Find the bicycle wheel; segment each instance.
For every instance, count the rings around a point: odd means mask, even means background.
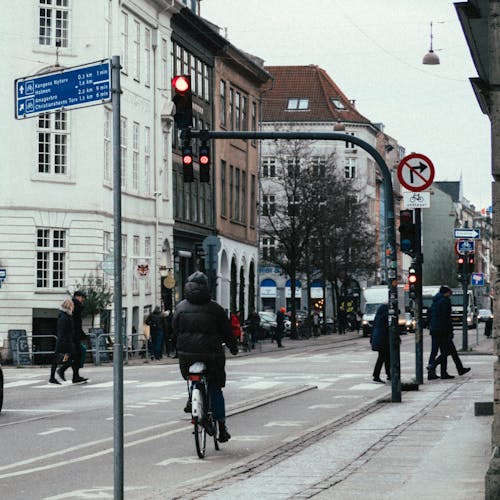
[[[206,430],[202,422],[203,421],[205,408],[203,402],[203,396],[202,391],[196,387],[192,391],[192,413],[194,428],[195,443],[197,454],[199,458],[204,458],[206,447]]]
[[[200,459],[204,459],[206,448],[206,431],[203,425],[199,421],[196,417],[194,424],[194,429],[195,443],[197,454]]]

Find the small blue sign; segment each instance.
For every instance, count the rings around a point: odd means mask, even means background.
[[[454,238],[457,239],[461,238],[468,239],[479,239],[480,237],[480,231],[479,229],[471,228],[455,228],[454,231]]]
[[[462,254],[474,252],[475,248],[475,245],[474,240],[459,240],[457,243],[457,248],[459,253]]]
[[[474,286],[484,286],[484,277],[483,273],[472,273],[471,278],[471,284]]]
[[[48,112],[102,104],[111,100],[111,60],[105,60],[97,62],[44,74],[24,77],[15,80],[15,115],[16,119],[31,117]]]

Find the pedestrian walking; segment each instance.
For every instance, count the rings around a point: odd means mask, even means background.
[[[64,381],[64,370],[71,366],[72,360],[74,331],[73,316],[74,305],[72,300],[68,299],[60,305],[57,326],[57,336],[54,355],[51,367],[49,382],[53,384],[61,385],[60,381],[55,378],[56,370]],[[61,365],[63,376],[61,376],[60,371],[56,369],[62,359],[62,365]]]
[[[177,357],[176,350],[176,341],[174,333],[172,326],[172,320],[173,316],[171,310],[166,310],[163,316],[164,328],[165,351],[168,358],[172,354],[173,359]]]
[[[451,379],[455,377],[447,373],[447,359],[450,354],[457,368],[458,375],[463,375],[469,372],[471,368],[465,368],[462,363],[453,342],[453,325],[451,317],[451,300],[452,290],[446,286],[441,286],[439,292],[434,296],[430,311],[430,332],[432,339],[432,346],[427,368],[428,372],[428,380],[433,380],[439,378],[436,372],[437,365],[440,365],[440,379]],[[438,350],[440,354],[437,358]]]
[[[384,366],[387,378],[387,380],[390,380],[390,345],[389,322],[389,312],[387,304],[381,304],[377,310],[374,320],[374,324],[370,341],[372,350],[374,351],[378,351],[378,355],[373,372],[373,382],[385,383],[380,377],[382,366]]]
[[[342,303],[339,308],[338,313],[338,322],[339,334],[342,334],[341,335],[346,333],[346,329],[347,317],[346,311],[343,303]]]
[[[74,343],[74,357],[72,365],[73,377],[73,383],[82,383],[87,381],[87,378],[80,376],[79,371],[84,364],[86,355],[86,350],[87,336],[84,331],[82,325],[82,317],[84,305],[84,301],[87,299],[85,292],[78,290],[73,293],[73,300],[74,308],[73,313],[74,335],[73,341]]]
[[[236,341],[241,342],[242,331],[241,326],[240,315],[240,311],[236,311],[231,313],[230,318],[231,325],[233,336],[238,340]]]
[[[282,339],[284,333],[285,325],[285,314],[286,310],[283,306],[278,312],[276,316],[276,325],[277,323],[275,336],[278,348],[283,348]]]
[[[150,328],[151,350],[152,348],[151,356],[151,360],[162,360],[162,355],[164,332],[164,322],[160,307],[156,306],[151,314],[147,317],[145,322]]]
[[[318,313],[314,311],[313,316],[313,335],[315,336],[319,336],[320,334],[320,317]]]
[[[257,342],[257,336],[260,325],[260,317],[258,313],[254,310],[249,315],[247,319],[247,327],[251,337],[252,349],[254,349]]]

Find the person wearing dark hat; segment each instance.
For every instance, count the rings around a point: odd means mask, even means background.
[[[72,316],[73,318],[74,332],[73,339],[71,368],[73,373],[72,382],[76,384],[87,382],[88,379],[80,376],[79,371],[82,359],[82,354],[81,343],[86,340],[86,335],[82,327],[82,319],[83,305],[86,295],[84,291],[78,290],[74,292],[72,302],[73,300],[74,307]],[[57,374],[65,381],[65,371],[68,366],[64,365],[57,370]]]
[[[198,271],[189,276],[184,291],[184,299],[176,307],[172,323],[173,330],[177,340],[177,352],[180,370],[184,379],[188,379],[190,365],[197,361],[202,361],[206,363],[208,372],[208,383],[214,419],[218,422],[219,431],[218,442],[226,442],[231,438],[225,423],[225,403],[222,390],[226,382],[224,342],[234,356],[238,353],[237,341],[232,332],[231,324],[223,308],[210,298],[207,275]],[[189,400],[184,411],[189,413],[191,409]]]

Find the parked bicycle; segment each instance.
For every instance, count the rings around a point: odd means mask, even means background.
[[[215,450],[219,450],[217,424],[214,420],[212,414],[208,389],[207,374],[207,368],[205,363],[201,362],[194,362],[189,369],[189,390],[191,402],[191,412],[196,451],[199,458],[204,458],[206,450],[206,446],[207,434],[213,438]]]

